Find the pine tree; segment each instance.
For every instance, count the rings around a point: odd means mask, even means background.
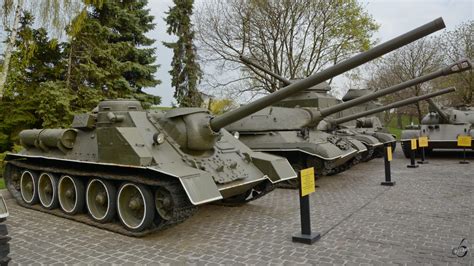
[[[159,65],[154,65],[155,57],[155,48],[142,48],[152,45],[155,40],[148,38],[145,34],[154,28],[153,17],[149,13],[149,9],[145,9],[147,0],[130,0],[116,1],[108,0],[98,4],[91,3],[91,8],[79,31],[75,34],[74,39],[68,47],[67,52],[71,57],[70,71],[67,78],[70,87],[78,95],[75,108],[89,110],[100,100],[106,98],[125,98],[134,97],[144,101],[159,102],[159,97],[150,96],[143,93],[142,89],[146,87],[153,87],[161,82],[153,77]]]
[[[176,35],[179,39],[175,42],[162,43],[167,47],[173,49],[174,54],[171,65],[173,69],[169,72],[172,76],[172,85],[175,89],[174,96],[181,107],[199,107],[202,103],[202,99],[197,87],[202,73],[199,65],[196,60],[196,50],[193,43],[194,35],[191,20],[193,5],[193,0],[173,0],[175,6],[170,8],[168,12],[165,20],[168,26],[167,33]]]

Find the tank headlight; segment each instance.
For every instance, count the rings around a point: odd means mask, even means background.
[[[160,144],[164,143],[165,139],[165,135],[162,133],[155,133],[153,136],[154,143],[159,145]]]
[[[240,135],[239,132],[236,132],[232,135],[237,139],[239,139]]]

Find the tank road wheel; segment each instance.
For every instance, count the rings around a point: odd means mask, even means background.
[[[104,180],[94,179],[88,183],[86,190],[86,203],[88,212],[93,219],[101,223],[105,223],[110,221],[114,218],[116,210],[116,188],[109,182]]]
[[[38,177],[36,173],[29,171],[24,171],[21,176],[20,181],[20,190],[23,201],[31,205],[36,204],[38,201],[38,195],[37,191]]]
[[[172,197],[170,192],[164,188],[160,187],[156,189],[155,194],[155,206],[156,210],[161,218],[165,220],[170,220],[173,216],[174,205]]]
[[[73,215],[77,213],[82,211],[85,203],[85,191],[83,182],[80,180],[67,175],[65,175],[60,178],[58,185],[58,193],[59,203],[61,208],[65,213]]]
[[[38,185],[38,194],[40,202],[43,207],[47,209],[52,209],[57,208],[58,204],[58,178],[54,175],[50,173],[43,173],[39,176]]]
[[[123,183],[119,189],[117,200],[117,206],[119,217],[122,223],[128,230],[140,232],[150,226],[153,221],[155,212],[154,200],[153,195],[147,187],[139,184],[129,183]]]

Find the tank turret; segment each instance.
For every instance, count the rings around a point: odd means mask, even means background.
[[[442,19],[438,19],[304,79],[291,84],[285,88],[237,109],[216,117],[212,116],[207,110],[199,108],[179,108],[166,111],[148,111],[142,109],[139,102],[131,100],[112,100],[100,102],[96,113],[76,115],[70,129],[57,129],[25,130],[19,136],[25,149],[19,153],[7,155],[4,175],[7,187],[20,205],[128,235],[140,236],[182,222],[196,210],[196,205],[217,201],[224,201],[228,204],[241,204],[260,197],[271,191],[276,183],[286,180],[295,179],[296,175],[284,158],[252,150],[222,128],[257,112],[268,106],[304,89],[315,85],[445,27]],[[342,148],[346,143],[331,140]]]
[[[445,123],[449,121],[449,117],[448,114],[447,114],[441,110],[441,109],[433,100],[429,99],[426,100],[426,101],[429,105],[431,109],[432,109],[437,113],[440,118],[438,122],[436,123]]]
[[[460,107],[441,107],[434,103],[433,99],[426,99],[430,106],[430,112],[424,116],[420,124],[420,125],[405,129],[401,134],[401,142],[404,153],[406,157],[410,156],[409,140],[423,136],[429,137],[429,145],[424,150],[429,154],[435,149],[457,149],[459,150],[463,148],[457,145],[457,140],[458,136],[463,135],[474,137],[474,132],[473,128],[474,122],[474,108],[466,106]],[[474,141],[471,147],[471,149],[474,149]]]

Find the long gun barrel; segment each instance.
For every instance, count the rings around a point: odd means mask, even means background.
[[[264,108],[282,100],[298,92],[332,78],[338,75],[363,64],[412,42],[430,34],[445,27],[442,17],[435,20],[415,29],[366,51],[313,75],[289,85],[271,94],[239,108],[212,119],[209,124],[210,128],[215,132],[224,127]]]
[[[426,94],[421,96],[413,97],[400,101],[384,106],[366,111],[359,113],[331,120],[333,121],[330,122],[336,125],[343,123],[363,117],[388,110],[408,105],[424,100],[432,98],[441,95],[453,92],[457,89],[453,87],[448,88],[432,93]]]
[[[439,70],[423,76],[410,80],[404,82],[385,89],[380,90],[376,92],[363,96],[323,109],[319,110],[322,118],[349,108],[369,101],[401,90],[410,87],[433,79],[438,77],[448,75],[465,71],[472,68],[470,61],[466,59],[463,59],[449,66],[443,68]]]
[[[431,108],[435,110],[439,115],[440,116],[442,121],[449,121],[449,119],[448,115],[444,113],[438,105],[431,99],[427,99],[426,101],[427,101]]]
[[[289,80],[273,72],[272,72],[253,61],[243,56],[240,56],[240,60],[246,64],[247,65],[256,68],[265,73],[275,78],[281,82],[286,86],[291,84],[293,82]]]

